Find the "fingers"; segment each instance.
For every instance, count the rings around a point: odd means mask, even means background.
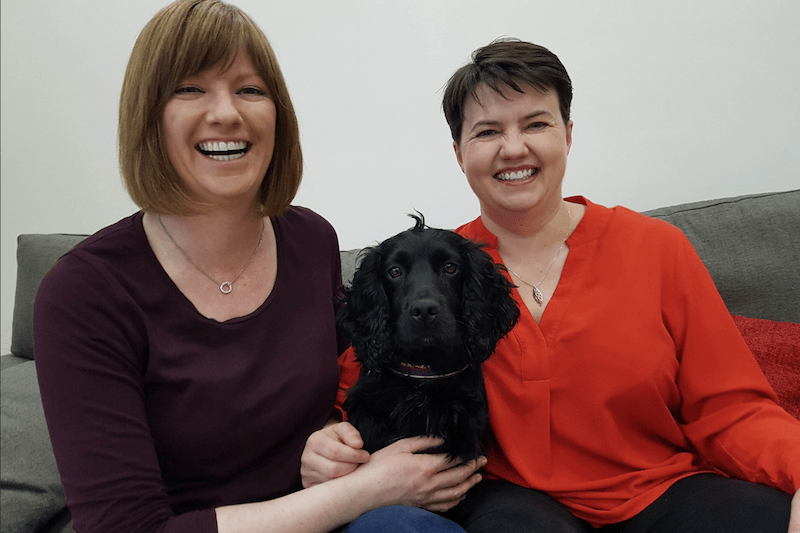
[[[487,463],[485,456],[466,462],[449,458],[443,454],[425,454],[420,452],[442,444],[440,439],[426,437],[402,439],[373,454],[370,464],[381,464],[388,465],[386,476],[400,486],[400,500],[391,503],[421,507],[431,511],[442,512],[452,508],[463,500],[469,490],[483,478],[477,471]]]
[[[360,465],[369,461],[369,453],[360,448],[364,445],[358,432],[350,423],[338,423],[326,427],[312,434],[308,439],[301,458],[301,474],[303,486],[308,487],[351,473]]]
[[[462,501],[469,490],[481,481],[482,477],[478,470],[487,464],[487,460],[484,456],[479,458],[452,466],[441,472],[437,481],[439,488],[431,494],[430,499],[423,507],[428,510],[436,512],[445,512]]]
[[[358,430],[348,422],[343,422],[341,423],[329,426],[329,429],[335,432],[341,442],[354,449],[361,450],[364,444],[360,434]]]
[[[386,447],[388,449],[392,449],[398,452],[413,453],[419,453],[427,451],[442,445],[444,441],[439,437],[421,436],[419,437],[411,437],[402,439],[395,442]],[[439,454],[431,454],[435,456]]]

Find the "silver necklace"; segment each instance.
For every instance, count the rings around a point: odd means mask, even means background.
[[[533,298],[540,307],[543,305],[544,297],[541,291],[538,287],[548,276],[556,260],[564,246],[570,234],[571,226],[571,211],[568,205],[567,206],[568,224],[566,233],[563,240],[542,279],[537,284],[532,284],[522,278],[515,272],[506,266],[507,270],[523,283],[532,288]]]
[[[224,294],[228,294],[232,292],[234,283],[244,271],[250,263],[262,243],[265,225],[263,218],[260,237],[257,245],[244,265],[234,277],[229,281],[225,281],[221,283],[215,279],[193,261],[186,251],[179,245],[167,229],[162,220],[161,214],[158,214],[158,220],[162,229],[173,244],[192,265],[205,276],[219,286],[219,290]]]

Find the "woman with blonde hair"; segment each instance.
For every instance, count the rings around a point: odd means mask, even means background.
[[[42,284],[34,309],[36,360],[43,403],[57,461],[76,531],[330,531],[373,509],[398,504],[444,510],[454,506],[477,480],[478,461],[457,466],[442,456],[414,454],[436,443],[430,439],[407,439],[373,455],[356,449],[350,459],[360,466],[349,475],[301,491],[300,459],[307,437],[331,418],[338,379],[337,356],[344,347],[336,338],[334,298],[342,282],[338,245],[332,226],[310,210],[290,205],[301,180],[302,162],[297,121],[279,65],[263,33],[243,11],[217,0],[179,0],[157,13],[141,32],[130,58],[121,93],[119,124],[120,167],[128,192],[142,210],[94,234],[59,260]],[[403,515],[413,531],[459,530],[433,513],[417,509]],[[356,532],[385,523],[380,512],[350,526]]]

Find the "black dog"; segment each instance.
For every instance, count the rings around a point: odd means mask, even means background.
[[[450,231],[427,228],[423,219],[412,215],[416,220],[415,227],[390,238],[368,252],[354,276],[352,287],[345,291],[345,306],[336,318],[340,333],[351,341],[362,368],[358,381],[348,392],[344,406],[349,420],[359,431],[370,453],[404,437],[424,435],[443,437],[444,445],[435,451],[468,460],[479,456],[483,450],[481,438],[488,416],[481,365],[492,353],[497,343],[516,323],[520,312],[510,294],[512,286],[481,246]]]

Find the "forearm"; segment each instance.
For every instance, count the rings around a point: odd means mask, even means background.
[[[365,512],[382,505],[375,497],[376,491],[365,490],[365,485],[357,483],[353,476],[345,476],[269,501],[227,506],[216,509],[218,527],[219,533],[252,533],[268,531],[276,533],[304,533],[327,532],[339,526],[350,522]]]

